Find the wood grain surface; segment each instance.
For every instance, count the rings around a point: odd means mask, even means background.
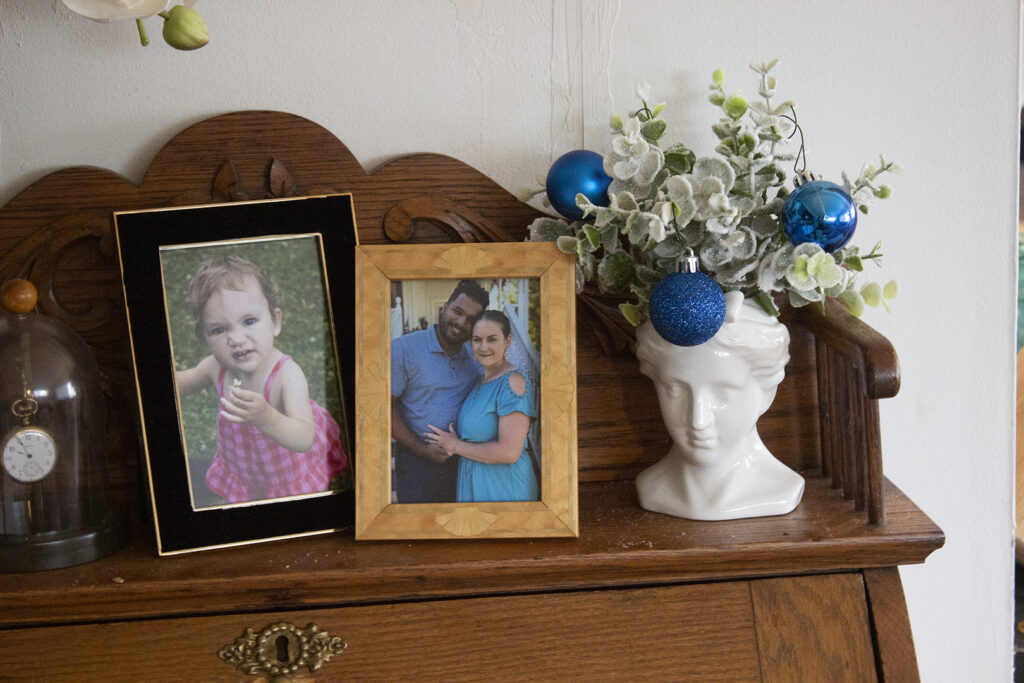
[[[877,680],[863,579],[859,573],[792,577],[751,582],[751,593],[755,618],[762,678],[766,682],[820,681],[869,683]]]
[[[308,608],[375,602],[501,593],[619,587],[752,576],[815,573],[921,562],[943,543],[942,531],[892,484],[885,489],[889,516],[886,526],[873,525],[822,478],[809,479],[803,502],[794,512],[784,516],[720,522],[693,522],[639,509],[632,482],[593,483],[580,486],[580,537],[576,539],[526,539],[463,541],[355,542],[350,528],[335,534],[158,558],[145,530],[137,530],[134,544],[112,557],[78,567],[41,573],[6,575],[0,586],[0,626],[194,614],[224,611]]]

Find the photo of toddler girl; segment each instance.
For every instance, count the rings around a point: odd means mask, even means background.
[[[265,271],[250,261],[232,254],[202,261],[188,283],[188,302],[194,321],[194,332],[208,353],[198,363],[175,373],[179,395],[185,396],[215,387],[218,404],[216,412],[216,449],[205,475],[205,483],[209,490],[230,504],[257,501],[327,491],[331,480],[349,467],[339,424],[327,409],[311,398],[306,374],[296,361],[276,346],[285,321],[280,291]]]

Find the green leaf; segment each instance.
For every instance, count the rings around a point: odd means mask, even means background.
[[[635,327],[639,326],[641,321],[640,308],[634,304],[630,303],[619,303],[619,309],[623,316],[629,323]]]
[[[899,288],[899,283],[895,280],[891,280],[886,283],[883,289],[883,297],[886,299],[891,299],[895,298],[898,294]]]
[[[713,81],[717,86],[721,86],[724,82],[724,73],[722,69],[717,69],[713,72],[712,77]]]
[[[643,287],[633,284],[630,285],[630,290],[641,302],[645,303],[649,302],[651,288],[647,287]]]
[[[854,255],[846,258],[843,263],[844,265],[852,270],[859,272],[863,272],[863,262],[860,256]]]
[[[611,128],[614,132],[621,132],[623,127],[623,121],[620,115],[612,115],[609,124]]]
[[[648,140],[655,143],[664,133],[667,127],[667,125],[664,120],[658,119],[652,119],[643,125],[641,131],[643,136]]]
[[[769,292],[759,291],[754,297],[757,302],[765,311],[765,312],[774,317],[777,317],[781,314]]]
[[[591,247],[595,249],[600,246],[601,238],[600,231],[592,226],[586,225],[588,226],[584,226],[583,231]]]
[[[727,116],[735,121],[741,118],[746,112],[748,108],[748,101],[739,90],[737,91],[725,101],[723,108]]]
[[[653,110],[653,114],[656,118],[664,108],[667,104],[663,102],[655,106]]]
[[[717,106],[721,106],[724,104],[726,99],[724,94],[720,92],[716,91],[709,95],[709,100],[713,105]]]
[[[676,144],[669,148],[665,153],[665,166],[672,174],[681,175],[691,172],[696,161],[696,154],[681,144]]]

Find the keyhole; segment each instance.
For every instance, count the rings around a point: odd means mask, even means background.
[[[290,642],[288,637],[284,635],[280,635],[275,639],[276,653],[276,658],[279,664],[286,664],[290,662],[289,646]]]

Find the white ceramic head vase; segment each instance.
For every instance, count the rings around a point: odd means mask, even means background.
[[[727,292],[725,323],[712,339],[698,346],[681,347],[664,340],[647,321],[637,331],[637,355],[642,373],[654,380],[662,415],[674,445],[662,460],[641,472],[636,481],[640,505],[647,510],[695,520],[719,520],[786,514],[799,504],[804,488],[804,478],[776,459],[764,446],[755,427],[758,419],[771,405],[789,359],[789,334],[787,328],[753,302],[745,302],[740,292]]]

